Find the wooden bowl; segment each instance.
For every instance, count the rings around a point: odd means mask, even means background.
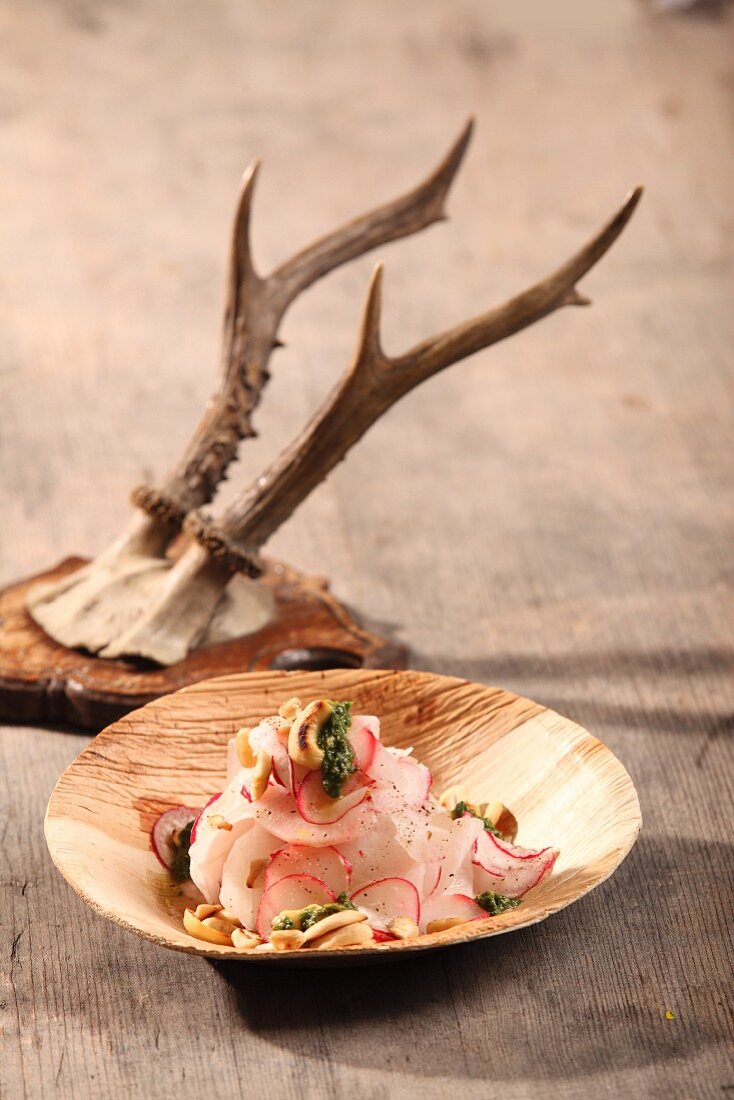
[[[199,683],[159,699],[131,713],[99,734],[62,775],[52,794],[46,816],[45,835],[54,862],[68,882],[94,910],[127,929],[163,946],[200,955],[251,962],[312,963],[371,960],[400,953],[417,952],[515,930],[542,920],[583,896],[610,876],[631,849],[642,825],[638,797],[628,773],[607,747],[578,725],[542,706],[497,688],[415,671],[333,670],[324,672],[268,672],[231,675]],[[194,888],[174,886],[151,850],[150,829],[160,812],[176,804],[199,806],[224,785],[226,742],[241,725],[253,725],[292,695],[352,699],[357,713],[373,713],[381,717],[383,741],[393,746],[414,746],[416,757],[432,769],[435,790],[458,784],[476,801],[503,800],[519,821],[518,843],[528,846],[554,845],[561,851],[553,872],[512,911],[407,942],[392,942],[366,949],[348,948],[339,951],[243,954],[190,938],[180,920]]]

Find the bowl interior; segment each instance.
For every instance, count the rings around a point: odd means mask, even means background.
[[[642,824],[637,796],[629,775],[610,751],[583,728],[544,707],[500,689],[418,671],[340,670],[321,672],[269,672],[232,675],[198,683],[133,712],[98,735],[62,775],[48,804],[46,839],[55,864],[71,885],[97,912],[159,944],[204,955],[255,961],[293,962],[296,955],[243,955],[192,939],[183,930],[180,916],[194,889],[173,885],[151,850],[150,829],[159,813],[176,804],[200,806],[225,783],[227,741],[241,725],[253,725],[290,696],[353,699],[356,713],[374,713],[381,717],[383,742],[400,747],[414,746],[416,757],[431,768],[436,792],[456,783],[475,801],[503,800],[519,821],[518,843],[528,847],[552,845],[561,850],[553,873],[513,911],[407,943],[391,943],[364,950],[348,949],[349,957],[421,950],[516,929],[538,921],[577,899],[611,874],[631,848]],[[309,961],[324,961],[341,952],[309,953]]]

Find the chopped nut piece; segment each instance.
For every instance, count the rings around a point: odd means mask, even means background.
[[[251,793],[253,801],[258,801],[265,792],[272,769],[272,757],[266,750],[262,749],[258,754],[251,782]]]
[[[231,831],[233,827],[221,814],[214,814],[209,816],[207,820],[210,827],[227,831]]]
[[[416,938],[419,933],[418,925],[410,918],[406,916],[399,916],[391,921],[388,925],[388,930],[397,938],[401,940],[408,940]]]
[[[310,926],[304,934],[304,944],[311,942],[320,938],[335,929],[360,923],[367,920],[366,914],[359,911],[346,909],[332,914]]]
[[[183,918],[184,929],[193,937],[214,944],[224,946],[232,946],[232,942],[229,935],[222,932],[208,924],[198,919],[193,911],[187,908],[184,913]],[[208,921],[217,918],[207,918]]]
[[[280,706],[278,713],[280,717],[292,721],[296,716],[302,705],[300,699],[296,697],[292,697]]]
[[[369,925],[365,922],[340,927],[318,938],[313,945],[316,950],[327,950],[344,947],[359,946],[371,946],[375,943],[372,931]]]
[[[238,758],[242,767],[250,768],[255,766],[256,756],[249,741],[250,727],[243,727],[236,733],[236,746]]]
[[[489,819],[494,827],[505,837],[509,838],[513,842],[517,834],[518,826],[516,818],[512,813],[502,802],[495,801],[487,805],[485,816]]]
[[[194,911],[197,919],[202,920],[217,913],[221,912],[223,907],[218,904],[199,904]]]
[[[271,932],[270,937],[270,942],[273,948],[277,951],[285,951],[296,950],[301,947],[304,941],[304,933],[297,929],[290,929],[288,930],[276,930]]]
[[[430,922],[427,926],[426,930],[429,934],[440,932],[469,922],[465,918],[457,917],[447,918],[437,919]]]
[[[452,811],[457,804],[461,802],[469,803],[469,799],[465,791],[456,786],[453,786],[446,789],[439,797],[439,803],[447,810]]]
[[[253,859],[250,864],[250,866],[246,880],[246,886],[251,889],[262,872],[267,865],[269,859],[263,859]]]
[[[324,753],[317,743],[318,733],[332,714],[332,709],[327,700],[315,700],[298,712],[291,725],[288,741],[288,753],[293,761],[311,770],[319,768],[324,760]]]
[[[233,946],[239,951],[247,952],[253,950],[262,944],[262,940],[256,933],[240,928],[235,928],[232,933],[231,937]]]
[[[235,926],[229,922],[221,919],[221,915],[216,915],[205,918],[201,923],[207,928],[216,931],[231,941],[231,935],[234,930]]]
[[[222,908],[218,914],[219,919],[227,922],[237,928],[241,928],[243,924],[233,911]]]

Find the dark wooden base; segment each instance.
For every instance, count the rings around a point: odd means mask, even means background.
[[[25,608],[26,592],[41,580],[53,580],[85,564],[85,559],[69,558],[50,570],[0,590],[0,719],[25,723],[62,723],[97,731],[138,706],[196,681],[231,672],[270,669],[314,669],[330,667],[405,667],[406,650],[400,645],[374,633],[359,623],[352,612],[333,597],[324,578],[306,576],[280,562],[268,561],[268,570],[260,582],[273,587],[277,612],[271,622],[253,634],[196,650],[171,667],[144,667],[135,661],[102,659],[55,643],[31,618]]]

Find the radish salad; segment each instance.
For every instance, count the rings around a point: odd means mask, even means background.
[[[393,940],[408,940],[476,920],[486,920],[518,906],[525,894],[550,873],[558,854],[555,848],[527,849],[514,844],[517,824],[511,812],[499,802],[477,805],[453,788],[436,797],[430,771],[407,751],[383,745],[377,716],[352,714],[351,702],[291,699],[253,728],[243,728],[228,744],[227,785],[200,810],[179,806],[160,815],[152,830],[152,846],[161,863],[179,880],[190,878],[204,900],[184,913],[184,928],[196,939],[242,951],[283,951],[370,947]]]

